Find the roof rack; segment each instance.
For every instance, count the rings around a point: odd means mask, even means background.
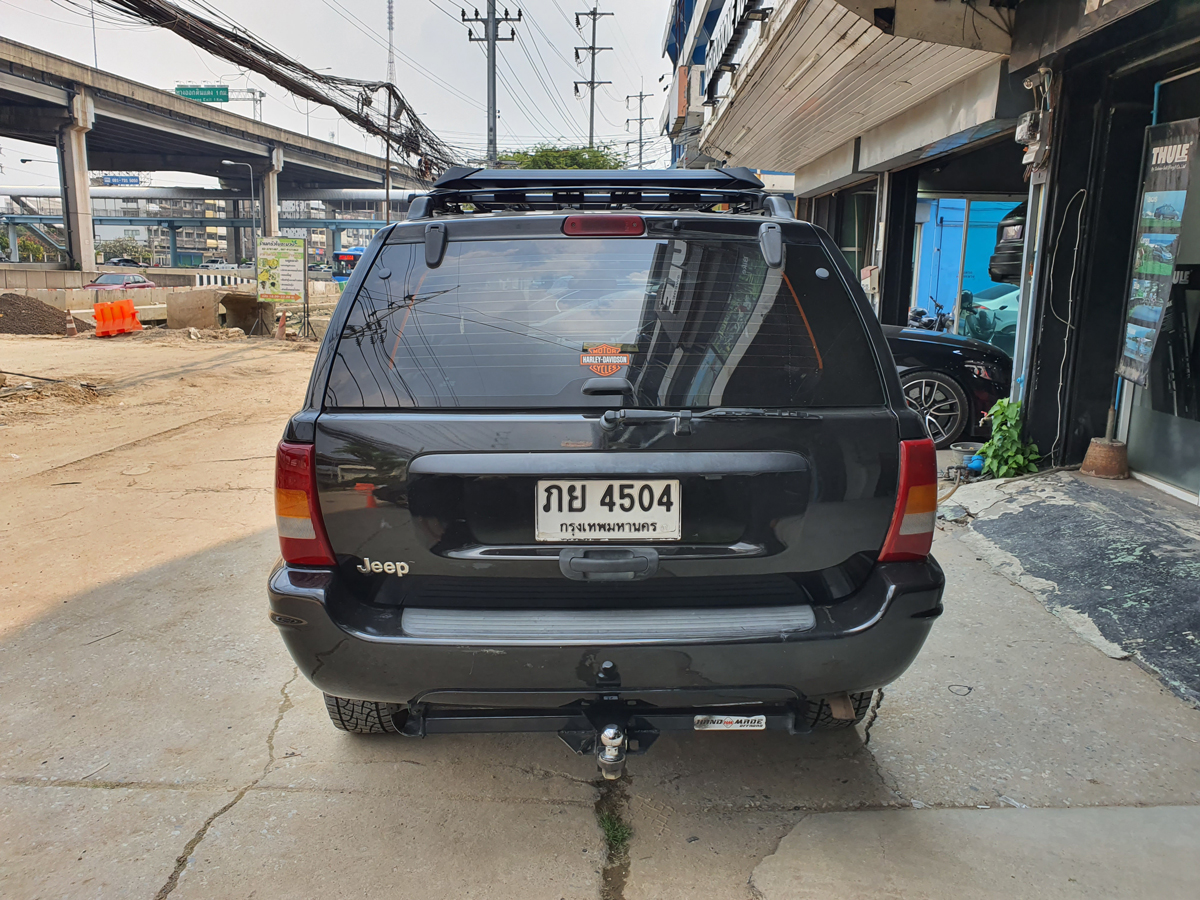
[[[669,211],[678,210],[712,211],[716,206],[726,206],[730,212],[763,214],[791,219],[791,208],[783,198],[766,194],[762,183],[748,168],[640,170],[532,170],[453,167],[440,178],[429,193],[412,199],[408,219],[430,218],[438,214],[458,214],[504,210],[625,209]]]

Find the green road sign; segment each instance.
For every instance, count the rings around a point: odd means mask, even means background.
[[[175,92],[178,96],[202,102],[229,102],[229,87],[224,85],[176,85]]]

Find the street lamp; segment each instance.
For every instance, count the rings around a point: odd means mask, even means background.
[[[221,165],[231,166],[235,166],[239,165],[246,166],[249,171],[252,228],[252,234],[255,284],[257,285],[258,274],[257,239],[256,213],[255,209],[256,199],[254,188],[253,173],[253,167],[250,163],[235,161],[226,159],[221,161]]]

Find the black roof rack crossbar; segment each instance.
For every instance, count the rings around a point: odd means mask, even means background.
[[[413,197],[408,219],[426,218],[441,213],[552,210],[568,210],[711,211],[719,207],[733,213],[754,213],[787,218],[793,217],[785,199],[767,194],[762,183],[749,169],[589,170],[495,170],[455,167],[446,172],[427,195]]]
[[[616,190],[627,191],[649,189],[680,191],[762,191],[765,185],[747,168],[638,170],[488,169],[453,167],[445,172],[435,184],[431,193],[489,190],[510,191],[546,191],[551,189]]]

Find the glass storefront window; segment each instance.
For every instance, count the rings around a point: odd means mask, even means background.
[[[989,265],[997,248],[999,223],[1020,205],[1020,199],[981,200],[964,197],[928,196],[918,199],[917,228],[914,244],[914,285],[911,305],[933,315],[938,307],[955,316],[954,331],[990,343],[1012,356],[1014,348],[1019,309],[1019,285],[993,281],[989,274]]]
[[[1147,388],[1133,387],[1134,393],[1129,423],[1128,448],[1130,467],[1190,491],[1200,494],[1200,289],[1188,289],[1178,284],[1173,287],[1150,363]],[[1192,279],[1200,277],[1200,273],[1193,269]]]

